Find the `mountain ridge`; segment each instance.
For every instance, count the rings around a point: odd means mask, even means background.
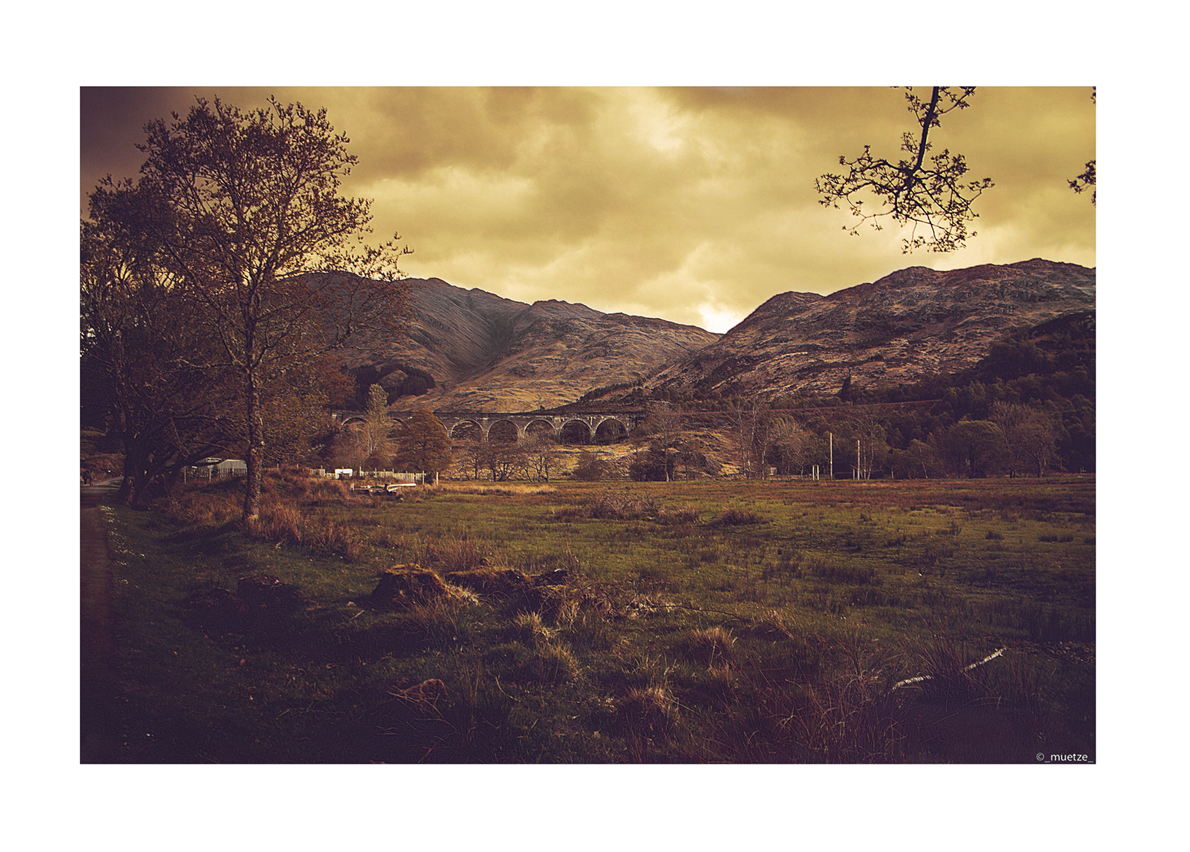
[[[346,351],[343,362],[362,384],[378,383],[388,391],[391,403],[409,406],[456,407],[477,410],[529,410],[563,404],[581,396],[594,386],[642,381],[667,362],[716,340],[719,336],[699,328],[651,318],[601,312],[582,304],[552,299],[525,304],[476,288],[465,290],[436,278],[411,280],[409,331],[399,340],[372,341],[368,347]]]
[[[712,344],[666,367],[646,384],[647,391],[698,397],[741,394],[769,399],[802,395],[822,396],[837,392],[847,378],[869,385],[905,383],[932,373],[959,373],[974,366],[1003,334],[1095,307],[1095,269],[1037,258],[1012,264],[987,264],[944,272],[919,266],[897,270],[882,278],[821,296],[792,292],[775,295]]]
[[[793,290],[774,294],[724,335],[655,318],[601,312],[582,304],[553,299],[524,304],[475,287],[467,291],[436,278],[414,279],[408,334],[345,353],[344,362],[362,384],[381,383],[394,406],[499,411],[527,411],[569,405],[595,389],[620,388],[610,403],[633,393],[695,400],[740,395],[761,399],[827,396],[837,392],[846,380],[868,387],[913,382],[928,374],[957,374],[974,366],[1003,335],[1067,315],[1095,310],[1095,269],[1037,258],[1010,264],[983,264],[951,271],[909,266],[881,278],[823,295]]]

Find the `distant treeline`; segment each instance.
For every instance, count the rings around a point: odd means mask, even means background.
[[[754,467],[758,474],[775,468],[778,473],[803,473],[814,464],[824,466],[832,449],[836,477],[858,471],[867,478],[957,475],[1036,474],[1048,471],[1093,472],[1096,466],[1095,411],[1095,315],[1088,312],[1071,315],[1007,336],[993,345],[988,355],[969,371],[954,375],[930,375],[913,384],[866,386],[850,379],[831,396],[780,397],[763,404],[743,397],[663,392],[650,398],[640,387],[621,400],[643,407],[661,402],[682,408],[688,422],[698,422],[697,412],[705,412],[703,424],[741,422],[739,412],[747,407],[794,420],[808,434],[801,439],[755,447]],[[765,434],[751,426],[751,434]]]

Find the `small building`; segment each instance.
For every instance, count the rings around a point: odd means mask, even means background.
[[[246,463],[244,460],[232,459],[223,459],[218,462],[215,467],[217,477],[221,477],[246,475],[247,471]]]
[[[235,476],[246,475],[246,462],[238,459],[224,459],[211,457],[202,460],[194,465],[184,469],[184,475],[186,479],[202,479],[209,480]]]

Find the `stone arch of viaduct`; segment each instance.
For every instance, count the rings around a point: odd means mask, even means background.
[[[555,414],[456,412],[437,411],[433,412],[452,439],[456,437],[455,430],[465,424],[472,424],[478,428],[484,440],[488,440],[492,426],[504,422],[510,423],[515,427],[518,444],[526,440],[529,428],[535,424],[543,424],[551,430],[555,440],[561,441],[563,430],[572,424],[579,423],[586,427],[588,441],[594,440],[600,427],[606,423],[613,422],[620,424],[627,434],[631,434],[645,418],[644,412],[584,413]],[[342,411],[334,413],[333,418],[338,424],[345,425],[364,420],[363,412]],[[394,419],[403,422],[408,420],[412,413],[407,412],[393,415]]]

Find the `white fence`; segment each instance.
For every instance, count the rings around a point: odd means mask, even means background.
[[[316,477],[342,479],[372,479],[391,480],[401,484],[415,484],[427,482],[427,474],[419,472],[402,472],[382,470],[372,471],[356,470],[349,468],[341,468],[330,471],[322,468],[311,470],[311,475]]]

